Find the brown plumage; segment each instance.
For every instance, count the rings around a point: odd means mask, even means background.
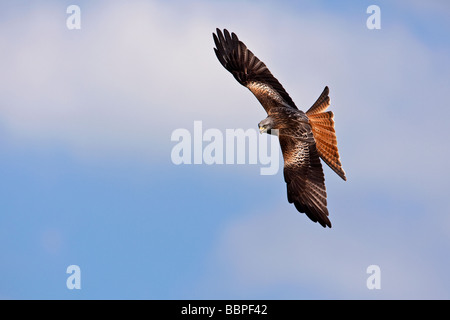
[[[278,134],[284,161],[284,176],[287,187],[287,194],[289,203],[293,203],[298,211],[305,213],[312,221],[318,222],[324,227],[331,227],[331,223],[328,217],[325,182],[320,158],[336,172],[342,179],[347,180],[340,161],[334,126],[334,117],[332,111],[326,111],[330,104],[329,91],[327,86],[317,100],[306,113],[298,109],[292,99],[279,82],[271,73],[263,62],[258,59],[234,33],[229,33],[226,29],[222,32],[216,29],[217,34],[212,34],[216,46],[214,50],[219,61],[235,78],[239,83],[246,87],[255,95],[266,111],[269,116],[258,124],[262,132]]]

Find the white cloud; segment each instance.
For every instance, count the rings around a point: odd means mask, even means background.
[[[242,40],[264,61],[284,85],[301,109],[308,109],[326,84],[331,88],[332,108],[336,115],[338,138],[344,163],[350,175],[364,172],[366,178],[393,177],[393,182],[411,178],[406,173],[417,168],[419,164],[429,167],[427,172],[418,173],[422,179],[437,174],[444,158],[419,157],[419,153],[442,153],[446,127],[442,120],[449,111],[434,108],[441,103],[440,96],[448,82],[438,68],[437,58],[441,57],[427,48],[400,26],[390,30],[368,31],[362,22],[360,30],[351,18],[347,24],[341,17],[328,14],[294,14],[246,5],[236,10],[226,4],[189,6],[137,1],[132,5],[116,2],[82,6],[82,29],[70,31],[65,28],[66,9],[58,6],[38,7],[28,16],[2,27],[11,31],[2,35],[0,41],[8,50],[1,53],[0,60],[6,62],[2,79],[0,120],[13,136],[44,143],[58,142],[76,153],[88,155],[129,153],[134,157],[154,157],[155,149],[167,147],[173,129],[183,127],[190,128],[195,120],[203,120],[206,127],[228,128],[253,127],[266,115],[255,98],[221,67],[214,55],[211,33],[217,26],[236,31]],[[427,113],[439,112],[443,117],[422,117],[424,110],[423,102],[427,104]],[[251,24],[245,19],[250,10],[256,17]],[[413,154],[406,162],[400,154]],[[264,23],[270,16],[273,24]],[[433,130],[425,129],[436,123]]]
[[[54,7],[38,8],[27,17],[4,26],[12,31],[0,39],[2,46],[9,49],[2,52],[0,59],[6,62],[2,79],[2,105],[0,111],[0,119],[13,136],[42,143],[55,142],[65,145],[76,153],[103,153],[128,151],[134,154],[151,156],[154,151],[150,145],[170,144],[170,132],[175,128],[192,125],[194,120],[218,119],[229,111],[216,103],[226,104],[233,101],[221,86],[222,82],[227,82],[213,53],[212,30],[206,17],[196,22],[184,18],[184,14],[169,5],[158,3],[135,2],[132,6],[114,2],[103,6],[82,6],[82,29],[69,31],[64,24],[65,8]],[[211,121],[211,126],[217,126],[216,122]]]

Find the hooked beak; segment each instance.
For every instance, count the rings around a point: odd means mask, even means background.
[[[265,128],[261,126],[259,126],[259,128],[260,134],[265,133],[267,131],[266,128]]]

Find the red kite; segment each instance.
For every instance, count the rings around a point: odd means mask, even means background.
[[[216,47],[214,51],[219,61],[234,77],[240,84],[248,88],[256,97],[262,105],[269,116],[258,124],[261,132],[278,135],[284,161],[284,176],[287,187],[287,195],[289,203],[293,203],[299,212],[304,212],[313,222],[318,222],[324,227],[331,227],[327,206],[325,180],[320,158],[345,181],[346,179],[340,160],[334,126],[334,114],[330,111],[326,111],[330,104],[329,91],[327,86],[317,100],[306,113],[298,109],[289,95],[263,62],[258,59],[234,33],[230,33],[225,29],[223,34],[218,28],[213,36]]]

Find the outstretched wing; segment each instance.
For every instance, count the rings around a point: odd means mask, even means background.
[[[272,74],[263,62],[258,59],[234,33],[229,33],[225,28],[223,33],[218,29],[216,29],[217,35],[213,33],[213,36],[216,47],[214,50],[218,59],[221,63],[235,78],[239,83],[251,90],[263,106],[269,115],[272,109],[279,106],[297,108],[287,92],[279,82]]]
[[[289,203],[293,203],[298,211],[305,213],[312,221],[320,223],[323,227],[327,226],[331,228],[331,223],[328,217],[325,182],[324,175],[318,152],[312,134],[309,125],[301,138],[290,135],[284,135],[280,133],[279,138],[284,160],[284,177],[287,184],[287,194]]]

